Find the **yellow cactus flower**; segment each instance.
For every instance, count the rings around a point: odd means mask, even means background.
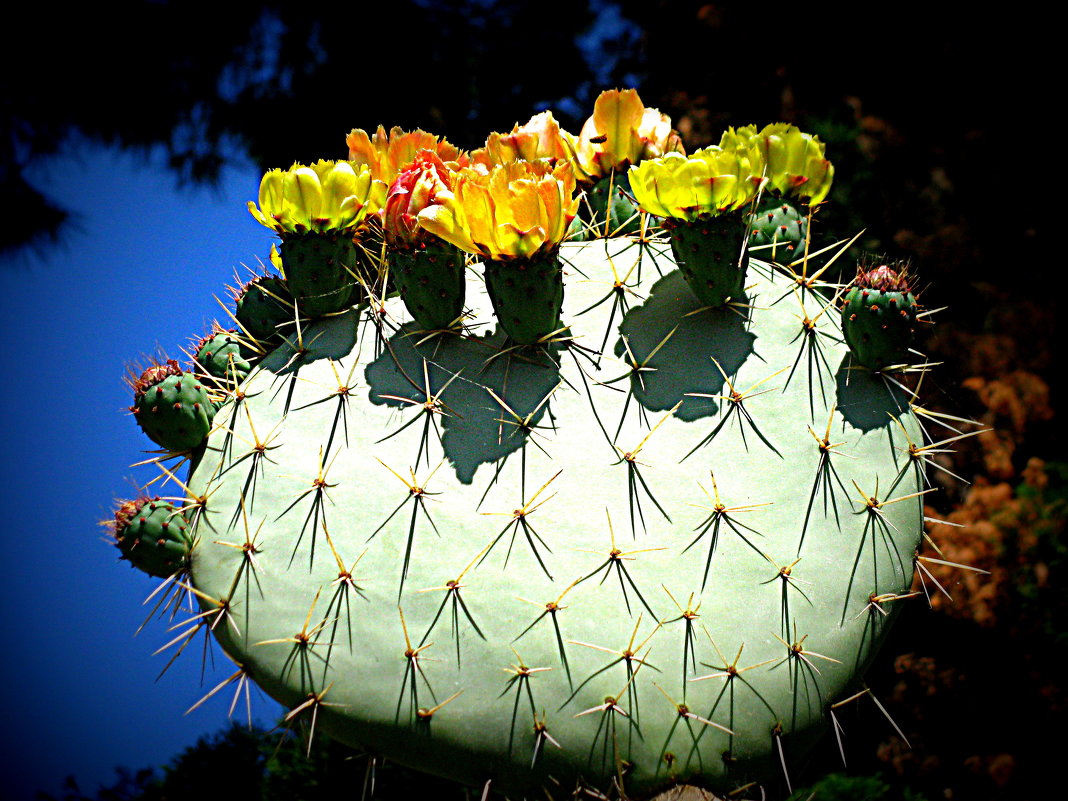
[[[287,170],[276,169],[267,172],[261,180],[258,205],[249,200],[248,207],[255,219],[284,237],[289,234],[322,233],[354,230],[372,213],[378,209],[372,200],[376,186],[368,167],[355,167],[350,162],[321,160],[309,166],[295,164]]]
[[[782,195],[803,199],[813,206],[823,201],[829,192],[833,181],[834,167],[825,157],[825,145],[816,136],[805,133],[789,123],[771,123],[757,133],[755,124],[736,129],[728,129],[721,138],[720,147],[726,150],[742,150],[755,164],[758,158],[764,167],[770,188]]]
[[[487,172],[465,167],[455,174],[452,199],[438,205],[428,206],[419,212],[418,219],[423,228],[463,250],[489,260],[529,259],[539,254],[553,252],[564,239],[569,225],[577,211],[578,201],[574,199],[575,179],[569,162],[553,167],[546,162],[515,161],[493,167]]]
[[[615,170],[623,169],[647,159],[656,158],[672,152],[685,154],[679,135],[672,130],[670,117],[653,108],[645,108],[635,89],[603,91],[595,102],[593,115],[587,119],[581,130],[576,147],[576,171],[580,180],[586,183],[593,183]]]
[[[641,209],[659,217],[692,221],[703,215],[720,215],[740,208],[752,201],[765,182],[759,171],[753,175],[753,165],[744,152],[737,150],[725,150],[714,146],[699,150],[687,157],[677,153],[669,153],[659,158],[643,161],[628,172],[631,190]]]
[[[401,170],[413,162],[420,151],[427,150],[434,152],[443,162],[455,162],[455,167],[466,166],[468,158],[457,148],[444,139],[422,130],[406,132],[399,127],[393,127],[387,136],[384,126],[380,125],[372,138],[363,129],[353,129],[346,138],[350,162],[369,166],[373,179],[382,182],[376,189],[376,208],[381,209],[385,207],[387,191]]]
[[[561,128],[550,110],[534,115],[524,126],[516,124],[510,134],[491,133],[487,139],[485,147],[472,152],[471,159],[474,164],[482,165],[488,169],[496,165],[519,160],[533,161],[545,158],[554,164],[571,159],[575,154],[575,136]]]

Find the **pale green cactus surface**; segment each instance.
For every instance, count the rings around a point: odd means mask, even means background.
[[[264,359],[220,410],[188,481],[195,525],[189,577],[214,635],[250,679],[317,729],[401,763],[518,797],[567,798],[579,785],[641,798],[678,782],[728,792],[751,781],[772,787],[829,727],[829,707],[853,694],[894,616],[893,596],[909,592],[922,530],[922,464],[908,448],[923,439],[906,395],[880,374],[851,368],[835,314],[816,314],[830,302],[820,291],[751,258],[744,296],[719,309],[702,309],[663,245],[601,240],[561,248],[566,292],[557,342],[511,349],[497,329],[479,269],[468,268],[468,327],[462,332],[418,332],[398,299],[283,329],[288,341]]]

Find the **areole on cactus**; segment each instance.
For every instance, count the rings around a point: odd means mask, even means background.
[[[923,529],[925,492],[922,413],[905,385],[859,355],[832,309],[838,287],[799,276],[747,251],[744,215],[769,178],[740,148],[660,153],[630,169],[631,185],[643,211],[642,237],[563,242],[577,205],[574,162],[514,159],[490,167],[459,152],[446,159],[435,136],[431,146],[395,166],[383,215],[385,242],[375,284],[380,290],[325,314],[298,291],[267,293],[267,280],[292,288],[291,274],[251,283],[252,309],[287,309],[290,317],[204,341],[197,360],[225,368],[214,420],[188,450],[189,475],[179,483],[185,504],[144,516],[145,498],[121,505],[113,527],[122,553],[151,574],[194,591],[199,607],[175,643],[209,630],[246,678],[292,709],[289,716],[386,758],[517,798],[570,798],[578,788],[606,797],[644,798],[681,783],[752,794],[788,792],[791,769],[829,728],[836,706],[857,698],[863,675],[911,585]],[[739,225],[728,286],[711,302],[689,246],[727,217]],[[349,148],[393,156],[382,128],[376,141],[350,133]],[[635,119],[662,151],[670,141],[645,109]],[[601,152],[628,160],[649,148],[605,142]],[[605,102],[629,110],[631,94],[617,92]],[[180,517],[186,538],[159,533]],[[471,253],[471,265],[439,256]],[[157,367],[165,380],[179,368]],[[241,358],[252,368],[238,379]]]

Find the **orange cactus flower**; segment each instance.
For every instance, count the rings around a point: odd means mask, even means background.
[[[587,119],[580,132],[577,143],[576,171],[580,180],[586,183],[593,183],[615,170],[624,169],[645,159],[656,158],[671,152],[686,153],[678,134],[672,130],[670,117],[653,108],[646,108],[635,89],[603,91],[595,102],[593,115]]]
[[[462,169],[454,174],[452,199],[423,209],[418,216],[423,228],[465,251],[490,260],[530,259],[537,255],[555,251],[566,235],[569,224],[577,212],[578,200],[574,198],[575,179],[569,162],[554,167],[543,161],[514,161],[493,167],[487,172],[470,168]]]
[[[355,165],[366,164],[370,168],[373,179],[383,182],[378,189],[381,197],[376,197],[378,208],[383,208],[386,202],[387,188],[391,186],[400,171],[414,161],[418,153],[425,150],[433,151],[443,162],[456,162],[457,166],[467,165],[467,157],[461,154],[460,150],[444,139],[422,130],[407,132],[398,127],[393,127],[387,136],[384,126],[380,125],[373,136],[361,129],[353,129],[345,139],[349,150],[349,160]]]
[[[570,160],[575,154],[575,136],[561,128],[550,110],[533,116],[527,123],[521,126],[516,124],[509,134],[491,133],[487,139],[485,147],[472,152],[471,159],[475,164],[484,166],[487,170],[495,165],[520,160],[533,161],[545,158],[554,165],[560,162]]]

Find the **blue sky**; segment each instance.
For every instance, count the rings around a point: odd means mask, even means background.
[[[0,329],[8,348],[0,396],[0,486],[5,487],[6,534],[0,541],[5,569],[0,588],[0,621],[9,638],[0,667],[4,715],[0,751],[8,762],[6,796],[16,801],[32,798],[39,789],[55,793],[65,775],[73,774],[86,793],[114,778],[114,766],[142,767],[163,764],[184,747],[224,726],[230,697],[218,697],[186,717],[183,712],[232,671],[222,658],[200,686],[200,656],[187,651],[157,683],[167,658],[151,653],[169,639],[164,622],[155,622],[133,637],[147,611],[141,604],[156,582],[117,561],[117,550],[104,543],[98,521],[110,516],[114,499],[133,495],[133,480],[147,481],[154,471],[130,468],[151,445],[125,411],[131,400],[122,379],[125,363],[162,350],[183,359],[179,349],[224,313],[216,301],[241,266],[266,257],[273,237],[249,215],[244,202],[255,198],[260,174],[252,167],[226,169],[218,189],[181,189],[159,163],[98,146],[80,145],[36,169],[32,180],[77,216],[62,245],[45,251],[42,258],[0,264]],[[278,706],[254,693],[254,710],[263,724],[274,723]]]

